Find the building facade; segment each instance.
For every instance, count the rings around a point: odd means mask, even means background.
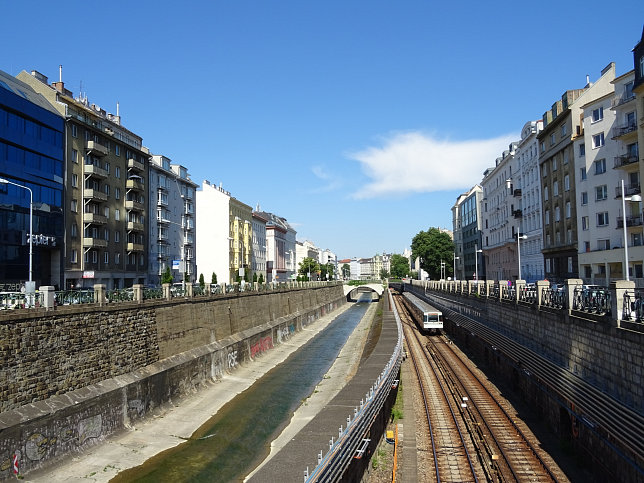
[[[267,219],[266,226],[266,245],[267,247],[266,258],[267,282],[282,282],[294,280],[297,274],[296,259],[296,232],[287,221],[286,219],[272,213],[260,211],[258,205],[257,212],[262,218]]]
[[[229,208],[229,226],[230,280],[235,281],[244,281],[248,282],[252,281],[252,207],[231,196]]]
[[[181,165],[173,164],[170,158],[160,155],[153,155],[150,160],[150,167],[148,197],[155,210],[151,208],[150,213],[156,212],[156,216],[150,216],[148,220],[149,224],[149,284],[159,285],[163,273],[170,267],[174,282],[197,282],[196,263],[196,188],[199,186],[190,179],[187,168]]]
[[[253,280],[256,274],[258,279],[256,280],[266,282],[267,278],[266,263],[266,224],[267,220],[260,216],[256,209],[252,213],[252,255],[251,264],[252,262]]]
[[[64,230],[64,117],[28,85],[0,71],[0,291],[20,291],[31,277],[33,290],[42,285],[63,286]],[[31,237],[31,256],[30,251],[30,233]]]
[[[46,98],[66,118],[65,141],[65,228],[64,284],[66,288],[92,287],[96,283],[104,284],[108,289],[128,287],[136,283],[146,284],[148,272],[147,244],[149,227],[147,220],[149,202],[147,195],[149,152],[142,144],[142,138],[122,126],[119,114],[112,115],[82,96],[74,98],[72,92],[65,88],[62,79],[49,85],[46,77],[34,70],[31,74],[23,71],[17,77]]]

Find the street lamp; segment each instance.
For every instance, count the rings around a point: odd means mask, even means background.
[[[627,231],[626,208],[625,201],[638,202],[642,201],[641,196],[636,194],[628,197],[628,199],[625,195],[625,190],[624,181],[622,178],[621,183],[622,206],[623,220],[623,227],[624,249],[624,269],[625,273],[626,281],[630,280],[629,274],[628,263],[628,250]]]
[[[444,280],[445,278],[445,263],[441,258],[441,268],[440,266],[441,274],[441,280]]]
[[[456,280],[456,260],[460,260],[460,257],[457,257],[454,251],[453,255],[454,259],[453,260],[453,279]]]
[[[521,236],[519,227],[517,227],[517,243],[518,263],[518,276],[517,280],[521,280],[521,267],[520,248],[520,240],[524,240],[527,239],[527,235],[522,235]]]
[[[478,259],[479,253],[482,253],[482,250],[478,249],[478,244],[475,244],[475,278],[478,286]]]
[[[35,288],[32,282],[33,282],[32,273],[33,263],[33,194],[32,190],[28,187],[20,184],[15,183],[4,178],[0,178],[0,184],[9,184],[28,190],[30,195],[30,218],[29,241],[29,283],[27,287],[25,287],[27,292],[31,293],[35,292]]]

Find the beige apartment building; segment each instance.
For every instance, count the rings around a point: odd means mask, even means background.
[[[74,98],[72,92],[64,87],[61,68],[59,81],[48,84],[47,77],[36,71],[20,73],[17,77],[42,95],[66,118],[65,137],[65,228],[64,283],[66,288],[91,287],[95,284],[105,284],[108,289],[128,287],[136,283],[146,283],[148,264],[146,251],[148,235],[148,204],[146,189],[148,178],[149,151],[142,144],[142,138],[122,126],[119,114],[112,115],[82,96]]]
[[[230,254],[229,258],[230,262],[230,280],[234,282],[239,278],[241,280],[252,281],[252,262],[251,258],[252,250],[252,224],[253,220],[252,213],[252,207],[240,201],[235,198],[231,197],[229,206],[230,210]]]

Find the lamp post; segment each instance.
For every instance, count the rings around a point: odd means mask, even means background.
[[[33,281],[32,275],[33,271],[33,194],[32,190],[28,187],[8,180],[4,178],[0,178],[0,184],[10,184],[15,186],[21,188],[28,190],[30,195],[30,217],[29,240],[29,284],[27,288],[26,286],[26,291],[31,293],[35,292],[35,288],[32,283]]]
[[[623,220],[623,227],[624,249],[624,269],[626,281],[630,280],[628,264],[628,248],[627,231],[626,208],[626,201],[634,202],[638,202],[642,201],[641,195],[633,195],[627,198],[625,195],[625,190],[624,181],[622,178],[621,183],[622,206]]]
[[[460,260],[460,257],[457,257],[454,251],[453,256],[453,279],[456,280],[456,260]]]
[[[441,280],[444,280],[445,278],[445,263],[441,258],[441,268],[440,266],[441,274]]]
[[[475,244],[475,278],[478,286],[478,254],[483,252],[481,251],[483,250],[478,249],[478,244]]]
[[[517,227],[517,242],[518,264],[518,276],[517,280],[521,280],[521,266],[520,245],[520,240],[524,240],[527,239],[527,235],[521,235],[520,233],[520,229],[521,228]]]

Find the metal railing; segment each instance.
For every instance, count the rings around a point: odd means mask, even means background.
[[[562,308],[566,307],[566,293],[563,289],[557,288],[546,288],[542,290],[541,306],[543,306],[561,309]]]
[[[609,289],[586,289],[578,287],[574,291],[572,309],[602,315],[611,312],[611,295]]]
[[[633,321],[640,323],[644,323],[644,302],[642,299],[642,293],[638,291],[629,291],[624,294],[622,312],[622,320]]]

